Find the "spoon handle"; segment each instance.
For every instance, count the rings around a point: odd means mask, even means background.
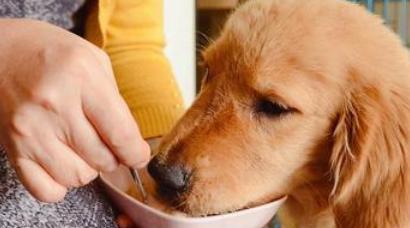
[[[138,171],[133,168],[130,168],[130,171],[133,179],[140,191],[142,195],[143,201],[145,204],[147,201],[147,195],[141,179],[139,175]]]

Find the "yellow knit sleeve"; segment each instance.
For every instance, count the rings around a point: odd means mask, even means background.
[[[163,52],[164,45],[163,22],[163,5],[162,0],[100,0],[92,10],[86,28],[86,38],[101,47],[107,52],[111,59],[115,75],[120,91],[130,108],[140,127],[142,133],[145,138],[160,136],[167,132],[183,112],[183,103],[169,63]]]

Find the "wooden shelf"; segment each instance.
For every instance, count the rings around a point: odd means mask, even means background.
[[[239,2],[239,0],[197,0],[197,8],[201,10],[216,10],[231,9],[235,7]]]

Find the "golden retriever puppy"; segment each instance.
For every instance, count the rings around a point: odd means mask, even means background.
[[[339,0],[252,0],[236,10],[228,21],[220,37],[204,51],[204,60],[208,70],[199,95],[193,105],[161,144],[159,152],[149,165],[149,171],[159,185],[159,192],[178,208],[191,215],[200,216],[224,213],[265,203],[288,194],[288,199],[283,209],[285,214],[297,227],[386,228],[410,227],[410,59],[408,51],[395,34],[383,25],[383,21],[357,5]]]

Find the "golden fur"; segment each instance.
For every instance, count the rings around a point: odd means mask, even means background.
[[[254,0],[245,4],[233,13],[219,38],[204,51],[204,60],[209,70],[197,100],[169,135],[164,138],[158,156],[162,162],[172,165],[182,165],[192,171],[190,189],[180,199],[180,208],[191,215],[205,215],[232,211],[269,201],[284,195],[290,196],[283,208],[283,213],[298,227],[384,228],[410,227],[410,157],[410,57],[397,36],[383,25],[382,19],[370,14],[363,8],[341,0]],[[262,99],[277,103],[291,111],[277,116],[268,116],[255,110],[255,104]]]

